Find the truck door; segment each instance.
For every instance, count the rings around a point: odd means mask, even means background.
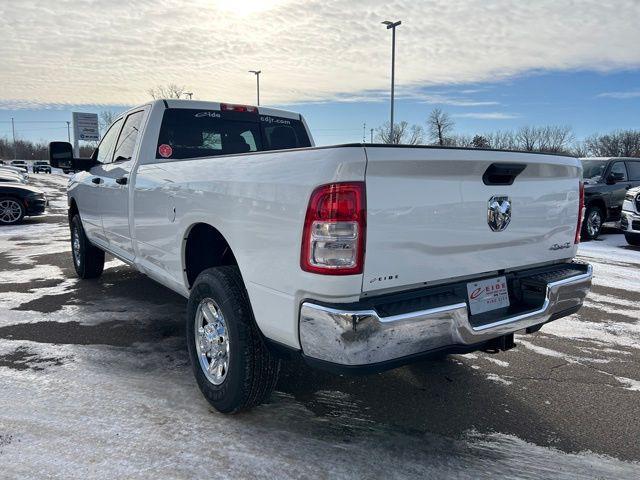
[[[98,243],[107,243],[104,234],[100,210],[102,206],[102,188],[104,171],[104,167],[112,161],[115,144],[123,122],[120,119],[113,123],[103,137],[94,154],[97,164],[91,168],[89,172],[80,172],[75,177],[78,181],[76,200],[83,225],[86,234],[89,239]]]
[[[612,164],[607,180],[607,183],[614,182],[611,188],[609,207],[609,221],[615,221],[619,220],[625,195],[627,191],[631,186],[624,161],[617,161]]]
[[[135,159],[136,147],[138,143],[140,129],[145,111],[141,110],[129,114],[125,119],[123,127],[118,137],[113,154],[113,162],[104,165],[102,174],[103,182],[101,186],[104,200],[100,206],[105,237],[108,243],[108,248],[118,255],[128,260],[133,259],[134,255],[128,217],[129,203],[129,178]]]

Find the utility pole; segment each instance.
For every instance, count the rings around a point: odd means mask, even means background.
[[[70,121],[66,121],[68,133],[68,142],[71,143],[70,132]]]
[[[13,144],[14,156],[14,160],[17,159],[17,148],[16,143],[15,130],[14,119],[12,116],[11,120],[12,128]]]
[[[397,26],[401,25],[401,21],[394,22],[388,21],[384,21],[381,23],[386,25],[388,29],[392,29],[392,54],[391,77],[391,101],[390,130],[390,137],[391,143],[394,143],[394,138],[393,134],[394,128],[394,97],[395,55],[395,31]]]
[[[259,107],[260,103],[260,76],[261,70],[250,70],[249,73],[252,73],[256,75],[257,89],[257,104]]]
[[[370,140],[372,144],[373,142],[373,134],[374,130],[372,127],[370,130]]]
[[[362,142],[365,143],[366,143],[366,122],[364,122],[363,125],[363,133]]]

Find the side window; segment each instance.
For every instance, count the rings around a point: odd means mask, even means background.
[[[627,181],[628,178],[626,169],[625,164],[624,162],[614,162],[612,166],[610,172],[611,174],[618,173],[623,175],[623,178],[619,181]]]
[[[139,111],[128,115],[118,139],[114,155],[114,161],[121,161],[130,160],[132,157],[134,148],[137,140],[141,122],[145,111]]]
[[[630,161],[626,162],[629,176],[629,180],[636,181],[640,180],[640,160],[638,161]]]
[[[122,118],[113,123],[98,146],[98,153],[96,158],[97,162],[104,164],[111,163],[113,156],[113,151],[118,134],[122,125]]]

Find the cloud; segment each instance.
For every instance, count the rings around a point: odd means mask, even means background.
[[[466,118],[488,120],[505,120],[518,118],[521,116],[517,114],[512,114],[500,112],[469,112],[465,113],[454,114],[453,116],[459,118]]]
[[[188,86],[196,98],[248,103],[255,102],[255,77],[246,70],[261,69],[261,100],[268,104],[331,100],[354,101],[387,97],[390,69],[390,34],[379,21],[400,18],[404,23],[397,29],[396,79],[398,92],[438,85],[465,85],[505,79],[531,71],[587,69],[606,71],[640,66],[640,49],[628,46],[640,44],[640,29],[636,28],[640,5],[636,0],[582,0],[578,6],[573,0],[506,1],[368,0],[364,3],[345,0],[139,0],[133,9],[129,1],[89,2],[78,0],[0,2],[0,98],[33,104],[135,104],[148,100],[147,89],[171,82]],[[468,97],[473,92],[423,96],[425,102],[462,106],[496,105]]]
[[[636,90],[632,91],[607,92],[597,95],[597,97],[602,98],[624,99],[639,98],[640,96],[640,90]]]

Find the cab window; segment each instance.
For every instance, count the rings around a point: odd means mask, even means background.
[[[640,180],[640,161],[629,161],[625,163],[627,163],[627,167],[629,176],[629,180],[636,181]]]
[[[627,181],[628,178],[626,169],[625,164],[624,162],[615,162],[612,166],[610,171],[610,175],[614,175],[618,176],[621,174],[622,176],[619,181]]]
[[[126,120],[119,136],[118,139],[113,157],[115,162],[131,160],[136,142],[139,134],[140,127],[144,113],[144,111],[139,111],[129,115]]]
[[[113,152],[118,134],[122,125],[122,118],[113,123],[107,132],[104,136],[97,149],[96,162],[103,164],[111,163],[113,156]]]

